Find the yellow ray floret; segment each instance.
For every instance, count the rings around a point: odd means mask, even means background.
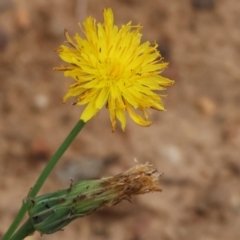
[[[120,121],[123,131],[126,126],[126,118],[125,113],[127,112],[134,122],[143,126],[148,126],[152,123],[148,120],[147,109],[150,108],[160,110],[164,110],[161,98],[155,91],[164,90],[165,87],[172,86],[174,82],[160,75],[163,69],[167,67],[168,63],[163,62],[160,54],[157,49],[157,45],[152,46],[149,42],[140,43],[142,35],[140,34],[141,26],[132,26],[131,22],[118,28],[114,23],[114,17],[111,9],[105,9],[103,13],[104,17],[104,23],[97,23],[94,18],[88,17],[83,24],[83,31],[85,35],[85,40],[76,34],[73,41],[65,30],[65,34],[66,40],[70,47],[64,45],[60,46],[57,50],[61,59],[70,65],[62,67],[56,67],[55,70],[64,71],[65,76],[71,76],[75,81],[70,87],[63,99],[64,103],[70,97],[77,97],[75,105],[87,105],[80,118],[85,122],[92,118],[99,110],[105,106],[109,109],[113,132],[116,127],[116,118]],[[142,116],[135,113],[135,110],[142,112]]]

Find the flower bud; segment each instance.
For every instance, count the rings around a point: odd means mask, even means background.
[[[154,191],[161,191],[159,183],[159,174],[156,169],[152,168],[152,166],[147,163],[143,165],[137,165],[127,171],[112,177],[103,178],[96,180],[84,180],[72,185],[67,189],[43,195],[35,198],[31,200],[31,203],[28,211],[30,219],[35,229],[42,234],[50,234],[60,230],[74,220],[74,219],[88,215],[99,209],[107,206],[110,207],[124,200],[130,200],[132,194],[133,195],[142,194]]]

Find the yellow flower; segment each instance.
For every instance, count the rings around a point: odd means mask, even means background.
[[[85,122],[92,118],[104,105],[109,109],[113,132],[116,127],[116,118],[120,121],[123,131],[126,126],[126,118],[125,114],[127,111],[133,121],[142,126],[148,126],[152,123],[148,120],[147,108],[159,110],[164,110],[161,98],[158,94],[152,91],[164,90],[168,86],[172,86],[174,82],[164,77],[159,75],[168,64],[163,61],[160,54],[157,49],[157,45],[151,46],[149,42],[140,43],[142,35],[140,34],[141,26],[132,26],[130,22],[118,28],[114,23],[114,17],[111,9],[105,9],[103,13],[104,17],[104,23],[96,23],[94,18],[88,17],[83,24],[84,26],[83,32],[87,39],[82,38],[76,33],[74,42],[65,30],[65,38],[70,47],[64,45],[60,46],[57,50],[61,59],[70,64],[67,66],[57,67],[53,70],[65,71],[65,76],[71,76],[76,82],[69,86],[69,90],[63,99],[64,103],[69,97],[77,97],[77,101],[73,105],[87,105],[80,118]],[[135,113],[135,109],[142,113],[142,116]]]

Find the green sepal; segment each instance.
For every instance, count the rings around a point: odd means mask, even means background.
[[[46,194],[33,199],[29,199],[31,203],[28,211],[31,222],[36,230],[43,234],[50,234],[60,230],[78,217],[82,217],[86,215],[90,214],[97,209],[102,206],[105,201],[105,197],[100,196],[103,192],[103,186],[101,183],[104,181],[100,179],[98,180],[88,180],[82,181],[71,186],[67,189],[58,191],[53,193]]]

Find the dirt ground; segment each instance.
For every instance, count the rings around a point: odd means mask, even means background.
[[[153,125],[148,128],[139,127],[129,119],[124,134],[119,129],[112,134],[107,110],[103,110],[89,122],[65,154],[42,189],[41,194],[68,187],[71,177],[75,180],[113,175],[123,171],[135,164],[133,159],[137,158],[140,163],[151,162],[164,175],[161,179],[163,192],[133,197],[132,203],[124,202],[75,221],[66,227],[64,231],[42,237],[37,233],[27,239],[32,240],[42,239],[123,240],[240,240],[240,67],[240,0],[147,0],[57,1],[59,0],[13,1],[1,0],[0,5],[0,179],[0,237],[4,233],[15,216],[24,198],[48,160],[77,121],[82,109],[71,105],[70,101],[63,105],[62,98],[71,80],[64,78],[62,72],[53,72],[52,68],[63,64],[54,51],[64,40],[63,29],[67,28],[72,36],[78,30],[77,22],[83,21],[89,14],[102,22],[102,10],[110,6],[115,14],[116,24],[120,25],[130,21],[143,25],[143,41],[159,42],[159,49],[170,64],[164,75],[176,81],[175,86],[167,90],[168,98],[164,99],[167,112],[152,112]]]

